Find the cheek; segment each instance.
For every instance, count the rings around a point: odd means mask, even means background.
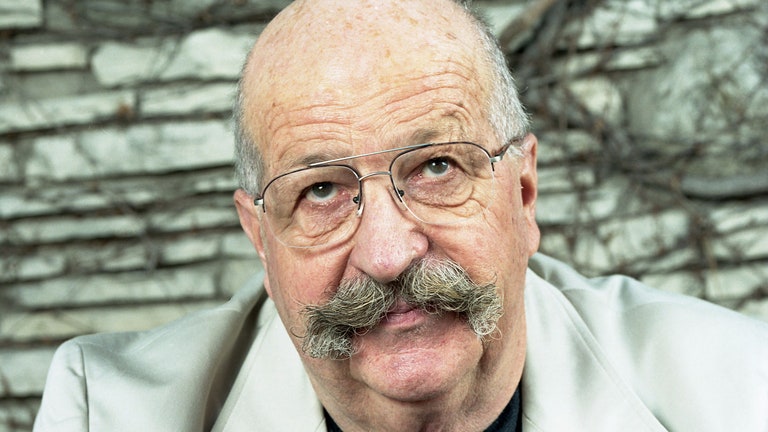
[[[280,310],[296,315],[305,305],[321,303],[327,298],[329,291],[333,291],[338,285],[345,268],[345,259],[338,254],[320,253],[311,253],[304,250],[287,248],[273,241],[270,245],[271,253],[266,257],[271,288],[271,295]]]
[[[521,198],[505,191],[496,195],[496,200],[483,216],[457,227],[436,229],[429,234],[436,253],[446,255],[464,267],[477,282],[485,282],[508,283],[507,278],[517,279],[525,270],[527,263],[527,225],[522,211]]]

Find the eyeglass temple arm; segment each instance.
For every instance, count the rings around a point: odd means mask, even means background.
[[[519,138],[514,138],[510,140],[502,147],[498,153],[493,156],[489,158],[493,169],[495,169],[495,163],[501,161],[509,148],[514,144],[518,144],[523,142],[525,138],[517,137]]]

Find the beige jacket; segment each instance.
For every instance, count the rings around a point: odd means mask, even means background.
[[[531,260],[525,292],[528,327],[528,351],[522,383],[524,431],[768,431],[768,325],[698,300],[662,293],[623,277],[586,280],[564,264],[538,254]],[[215,309],[196,313],[166,326],[147,332],[85,336],[69,341],[58,350],[51,367],[35,431],[227,431],[325,431],[322,408],[316,398],[296,352],[257,277],[227,303]]]

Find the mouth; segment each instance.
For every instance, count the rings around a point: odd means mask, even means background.
[[[401,299],[398,299],[391,309],[385,314],[384,318],[379,325],[392,326],[402,326],[416,323],[425,315],[423,311],[407,303]]]

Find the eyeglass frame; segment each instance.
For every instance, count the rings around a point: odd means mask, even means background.
[[[275,176],[265,185],[260,194],[255,197],[253,201],[254,205],[262,207],[262,211],[266,214],[265,194],[270,185],[282,177],[314,168],[323,167],[342,167],[350,170],[358,180],[358,195],[353,198],[353,202],[358,206],[356,213],[360,217],[363,207],[363,180],[376,175],[387,175],[400,203],[407,206],[402,199],[404,192],[398,189],[392,174],[392,169],[395,162],[400,156],[419,149],[438,146],[456,144],[468,144],[477,147],[487,155],[491,166],[492,173],[495,172],[495,163],[500,162],[510,147],[514,144],[523,142],[524,138],[518,137],[510,140],[502,146],[500,150],[493,155],[481,145],[470,141],[458,141],[423,143],[349,156],[311,163],[304,167]],[[364,157],[385,154],[399,151],[391,160],[387,171],[375,171],[362,175],[353,166],[338,163]]]

